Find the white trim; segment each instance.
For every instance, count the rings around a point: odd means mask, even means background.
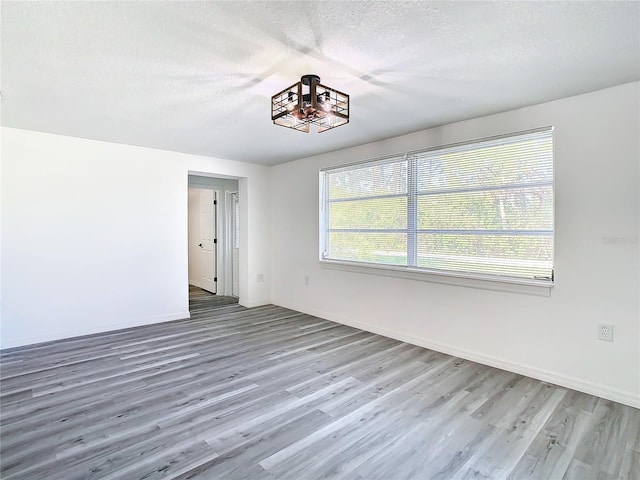
[[[385,265],[344,262],[332,260],[321,260],[319,263],[321,267],[361,274],[378,275],[457,286],[480,289],[547,297],[551,296],[552,287],[546,282],[535,283],[535,281],[529,280],[518,281],[518,279],[501,280],[497,277],[488,277],[484,278],[480,275],[463,275],[450,272],[438,272]]]
[[[240,237],[239,233],[240,219],[239,191],[235,192],[229,192],[228,203],[228,220],[227,224],[229,232],[228,239],[228,263],[229,273],[227,285],[228,289],[226,295],[239,298],[240,272],[239,266],[240,260],[240,250],[239,245]],[[234,292],[234,287],[237,281],[238,287]],[[238,257],[238,263],[236,266],[236,253]],[[238,242],[238,247],[235,246]]]
[[[221,289],[222,295],[229,296],[232,294],[232,283],[233,279],[232,264],[233,260],[232,241],[232,229],[231,208],[232,210],[231,201],[233,192],[229,191],[224,191],[224,227],[223,231],[224,235],[223,261],[224,281],[223,288]]]
[[[115,331],[164,322],[187,319],[191,318],[190,312],[186,311],[172,314],[133,320],[111,324],[102,324],[93,326],[90,330],[74,329],[66,330],[54,336],[36,336],[24,337],[10,342],[6,345],[3,345],[2,350],[33,345],[47,342],[67,340],[90,335],[109,334]]]
[[[250,302],[240,299],[238,304],[246,308],[251,308],[268,305],[272,303],[268,300],[256,301]]]
[[[223,246],[224,238],[223,234],[224,230],[224,218],[220,214],[221,199],[220,190],[214,189],[214,223],[215,227],[214,236],[214,270],[213,274],[214,278],[214,283],[213,281],[215,292],[213,293],[219,294],[220,290],[219,285],[224,282],[224,269],[221,269],[219,265],[220,258],[223,253],[221,253],[221,247]]]
[[[343,317],[285,302],[279,302],[274,299],[273,304],[370,332],[450,355],[458,357],[543,381],[567,388],[576,390],[640,409],[640,395],[637,395],[598,384],[544,370],[503,359],[486,355],[449,345],[430,341],[381,327],[377,327],[351,320]]]

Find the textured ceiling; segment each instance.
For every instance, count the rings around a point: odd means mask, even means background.
[[[232,2],[2,2],[2,48],[1,55],[2,122],[5,126],[266,164],[274,164],[448,123],[516,108],[640,79],[640,2],[394,2]],[[270,119],[270,96],[293,83],[306,73],[320,74],[323,83],[351,95],[351,123],[328,132],[306,134],[273,125]]]

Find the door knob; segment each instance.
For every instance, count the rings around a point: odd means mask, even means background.
[[[201,242],[198,246],[202,248],[203,246]]]

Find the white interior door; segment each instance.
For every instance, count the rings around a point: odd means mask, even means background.
[[[209,189],[189,188],[189,283],[213,293],[217,293],[216,263],[217,259],[216,221],[217,192]]]
[[[232,221],[232,295],[238,297],[239,295],[239,224],[240,226],[239,217],[239,198],[238,193],[232,193],[231,197]]]

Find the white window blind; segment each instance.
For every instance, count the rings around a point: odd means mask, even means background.
[[[429,272],[552,284],[553,278],[554,209],[553,147],[552,128],[533,131],[409,153],[394,157],[321,171],[323,198],[321,205],[321,260],[391,266]]]
[[[327,249],[325,257],[337,260],[397,265],[407,265],[407,212],[408,206],[407,185],[407,162],[404,156],[333,170],[325,175],[326,203],[326,241]]]

